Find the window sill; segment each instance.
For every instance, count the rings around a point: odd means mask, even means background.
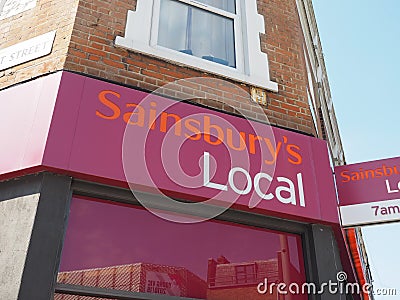
[[[203,72],[207,72],[240,82],[272,91],[277,92],[278,90],[278,84],[265,78],[247,75],[234,68],[213,62],[183,53],[157,46],[153,47],[149,45],[138,43],[132,39],[127,38],[125,37],[117,36],[115,42],[115,46],[145,54],[187,67],[196,69]]]

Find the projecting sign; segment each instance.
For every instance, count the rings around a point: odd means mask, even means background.
[[[342,221],[342,226],[353,226],[388,222],[400,220],[400,157],[388,159],[337,167],[335,169]]]
[[[0,71],[32,60],[46,55],[51,52],[56,31],[53,31],[33,38],[0,50]]]
[[[0,20],[2,20],[20,13],[33,8],[36,6],[36,0],[1,0],[0,3]]]

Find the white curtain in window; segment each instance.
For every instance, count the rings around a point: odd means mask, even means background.
[[[221,15],[216,14],[209,11],[197,8],[178,1],[170,0],[161,0],[158,40],[158,44],[165,47],[219,63],[233,67],[236,66],[235,58],[234,27],[234,20]],[[210,6],[213,2],[229,7],[228,2],[233,4],[233,0],[203,0],[200,2],[210,2]]]

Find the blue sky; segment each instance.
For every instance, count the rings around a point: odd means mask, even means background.
[[[400,106],[400,1],[394,0],[370,1],[353,0],[349,1],[339,0],[332,1],[320,0],[313,0],[314,8],[325,58],[332,95],[346,156],[347,163],[353,163],[400,156],[400,122],[399,118]],[[364,227],[363,232],[376,288],[395,288],[399,290],[398,296],[376,296],[377,300],[385,299],[392,300],[400,299],[400,261],[399,257],[400,247],[400,221],[399,223]]]

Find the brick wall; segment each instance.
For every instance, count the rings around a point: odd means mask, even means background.
[[[264,16],[266,34],[261,37],[261,42],[262,50],[268,54],[271,80],[279,83],[279,90],[278,94],[270,94],[271,103],[270,108],[273,119],[281,120],[277,124],[287,127],[314,134],[311,115],[307,98],[307,73],[305,63],[303,48],[304,40],[295,0],[258,0],[258,12]]]
[[[39,0],[36,8],[19,16],[12,17],[12,22],[0,22],[0,32],[7,30],[6,38],[7,45],[58,28],[54,49],[51,55],[7,70],[0,75],[0,88],[7,86],[11,82],[18,82],[51,71],[62,69],[78,72],[151,91],[178,79],[194,77],[218,77],[190,68],[123,49],[114,46],[115,36],[124,36],[127,11],[136,9],[136,0],[80,0],[70,42],[68,38],[72,24],[76,0]],[[303,39],[295,0],[258,0],[258,12],[264,15],[266,34],[260,37],[262,50],[268,54],[271,80],[279,83],[279,93],[267,92],[269,104],[265,112],[272,124],[314,134],[314,130],[308,104],[306,91],[307,79],[303,56]],[[227,85],[199,86],[189,84],[179,90],[165,91],[165,94],[179,98],[188,97],[202,104],[234,113],[234,107],[240,108],[248,116],[255,119],[264,120],[263,115],[257,110],[249,96],[238,96],[236,91]],[[251,86],[227,80],[248,93]],[[69,43],[68,53],[65,61],[66,48]]]
[[[36,6],[33,8],[0,21],[0,49],[2,49],[54,30],[57,30],[52,52],[51,54],[17,66],[0,71],[0,89],[53,71],[62,69],[64,65],[75,16],[79,0],[37,0]]]

